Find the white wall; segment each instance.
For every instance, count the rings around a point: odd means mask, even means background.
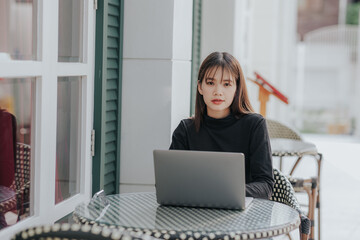
[[[124,4],[124,29],[122,93],[121,145],[120,192],[149,191],[154,191],[154,175],[152,150],[157,149],[169,149],[172,132],[181,120],[188,117],[190,113],[191,52],[192,38],[192,0],[126,0]]]
[[[251,41],[252,39],[250,72],[257,71],[271,83],[280,90],[283,94],[289,98],[289,105],[287,105],[275,97],[271,95],[267,107],[267,117],[274,118],[284,121],[290,121],[289,117],[292,115],[292,104],[295,100],[292,95],[295,83],[296,51],[296,36],[297,14],[297,0],[252,0]],[[253,104],[257,111],[259,104]]]
[[[244,71],[245,76],[249,74],[248,70],[251,62],[251,51],[252,43],[251,39],[252,31],[251,26],[252,22],[252,4],[251,0],[242,0],[240,1],[235,1],[234,12],[235,10],[234,21],[234,30],[233,28],[234,34],[234,55],[239,61],[242,67],[243,73]]]
[[[202,2],[203,6],[202,10],[201,43],[201,61],[210,53],[216,51],[224,51],[229,53],[238,59],[244,73],[245,77],[252,73],[249,70],[251,63],[251,59],[252,55],[251,51],[252,41],[252,6],[253,0],[225,0],[221,1],[217,0],[207,0]],[[257,87],[247,81],[248,92],[249,92],[251,102],[255,109],[257,104]]]
[[[228,52],[234,55],[234,17],[235,13],[234,8],[235,4],[235,0],[206,0],[202,1],[201,44],[201,61],[205,59],[210,53],[215,51],[224,52]]]
[[[207,0],[202,2],[202,10],[201,43],[201,61],[212,52],[217,51],[223,52],[224,51],[234,55],[239,61],[242,66],[243,70],[245,69],[250,57],[249,46],[251,46],[250,37],[251,4],[251,0],[243,0],[239,1],[235,0]]]

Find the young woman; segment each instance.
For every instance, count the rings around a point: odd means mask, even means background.
[[[231,54],[224,52],[213,52],[203,62],[199,70],[196,100],[195,117],[182,120],[173,133],[170,149],[187,150],[213,151],[234,152],[241,152],[245,154],[246,196],[268,199],[271,197],[274,182],[270,144],[265,120],[261,115],[254,113],[251,105],[249,101],[244,77],[239,63]]]

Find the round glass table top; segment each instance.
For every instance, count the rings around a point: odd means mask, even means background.
[[[268,237],[287,233],[299,226],[300,220],[298,212],[287,205],[267,200],[258,199],[254,199],[245,210],[237,210],[215,209],[165,206],[156,203],[156,193],[130,193],[124,194],[110,195],[106,197],[108,205],[99,199],[93,200],[89,204],[83,203],[75,208],[74,215],[87,221],[99,224],[112,225],[120,226],[125,228],[154,230],[163,231],[191,232],[214,233],[252,233],[254,234],[266,232]]]

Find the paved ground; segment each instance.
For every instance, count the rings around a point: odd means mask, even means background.
[[[318,149],[324,156],[321,172],[321,215],[321,239],[325,240],[340,239],[360,239],[360,171],[360,140],[346,137],[332,137],[326,136],[304,135],[305,140],[315,143]],[[294,174],[300,176],[310,176],[315,174],[315,161],[310,158],[305,158],[299,168]],[[292,159],[286,162],[284,171],[291,166]],[[306,202],[306,195],[298,196],[299,201]],[[299,239],[297,232],[292,234],[294,239]],[[274,160],[274,166],[277,166],[277,160]]]

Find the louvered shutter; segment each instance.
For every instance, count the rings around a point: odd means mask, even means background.
[[[93,160],[93,194],[103,188],[106,194],[113,194],[119,192],[120,156],[120,138],[121,104],[121,87],[122,45],[123,11],[123,1],[119,0],[106,0],[102,1],[98,1],[98,8],[96,14],[96,41],[95,64],[94,114],[95,146],[95,154]]]

